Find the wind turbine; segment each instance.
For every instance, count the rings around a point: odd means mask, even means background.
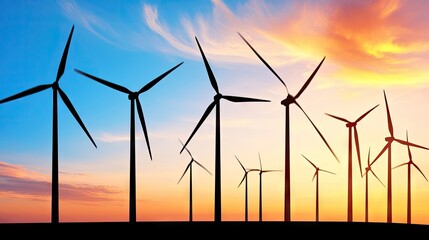
[[[368,185],[368,174],[370,171],[384,187],[386,187],[383,183],[377,176],[372,169],[370,163],[370,150],[369,148],[368,155],[367,166],[365,169],[365,174],[364,172],[365,178],[365,222],[368,222],[369,202],[368,199]]]
[[[320,221],[319,220],[319,171],[321,171],[326,172],[331,174],[335,174],[335,173],[322,169],[321,169],[318,167],[313,163],[306,157],[303,155],[302,155],[316,170],[314,175],[313,176],[312,180],[314,181],[314,178],[316,178],[316,222]]]
[[[58,106],[57,97],[59,93],[62,100],[93,144],[96,148],[97,147],[95,143],[78,114],[65,92],[59,87],[59,81],[64,72],[70,44],[75,26],[73,25],[66,44],[58,69],[56,80],[51,84],[46,84],[37,86],[1,100],[0,99],[0,104],[8,102],[17,99],[52,88],[53,94],[53,125],[52,132],[53,130],[52,141],[52,187],[51,220],[52,223],[59,223],[59,196],[58,165]]]
[[[259,220],[261,223],[262,219],[262,174],[264,173],[280,171],[278,170],[263,170],[261,160],[260,154],[258,152],[259,157],[260,169],[258,169],[259,173]]]
[[[270,102],[269,100],[265,100],[245,97],[222,95],[219,90],[216,79],[209,64],[203,51],[199,43],[197,38],[195,37],[197,43],[203,59],[210,82],[212,86],[216,93],[213,102],[209,105],[198,123],[188,139],[185,143],[183,147],[180,152],[182,152],[194,135],[211,112],[216,106],[216,113],[215,122],[216,126],[215,133],[215,172],[214,215],[214,222],[221,222],[221,164],[220,125],[220,100],[223,99],[227,100],[231,102]]]
[[[190,181],[189,184],[190,189],[189,196],[190,201],[189,204],[189,221],[192,222],[193,220],[193,211],[192,184],[192,164],[194,163],[198,165],[206,171],[211,175],[212,175],[210,171],[205,168],[204,166],[194,159],[190,151],[186,148],[185,148],[189,155],[190,155],[191,159],[178,182],[179,184],[180,182],[188,170],[189,170]],[[179,140],[183,147],[184,145],[180,139]]]
[[[252,171],[260,171],[257,169],[246,169],[240,161],[236,155],[235,157],[239,163],[242,168],[244,172],[244,175],[238,186],[239,188],[243,182],[244,180],[245,182],[245,220],[247,223],[248,219],[248,177],[248,173]]]
[[[425,179],[427,182],[428,180],[420,168],[413,162],[410,147],[411,146],[407,145],[408,151],[409,161],[405,163],[403,163],[393,168],[394,169],[404,165],[406,165],[408,166],[407,173],[408,174],[407,179],[407,224],[411,224],[411,165],[413,165],[422,175]],[[408,131],[407,133],[407,143],[408,141]]]
[[[257,52],[242,35],[238,33],[240,36],[253,51],[258,57],[273,74],[277,77],[286,89],[287,96],[281,103],[285,108],[285,180],[284,215],[284,221],[291,221],[290,198],[290,130],[289,126],[290,124],[289,113],[290,105],[295,104],[304,114],[313,126],[325,144],[339,163],[339,160],[334,152],[322,134],[307,114],[297,101],[300,96],[305,90],[308,86],[316,74],[325,59],[325,56],[313,72],[299,91],[294,97],[289,92],[287,87],[284,81],[280,77],[273,69]]]
[[[380,105],[378,104],[366,112],[353,122],[343,118],[326,113],[326,115],[341,121],[346,122],[346,126],[348,129],[348,205],[347,218],[348,222],[353,221],[353,194],[352,159],[352,136],[354,133],[354,140],[358,159],[359,167],[360,172],[362,177],[362,172],[359,141],[357,129],[357,123],[359,122],[366,116],[374,109]]]
[[[145,85],[138,92],[134,92],[124,87],[111,82],[107,81],[84,72],[77,69],[75,69],[76,72],[83,75],[104,85],[120,92],[127,94],[130,101],[130,168],[130,179],[129,212],[129,222],[136,223],[136,194],[135,151],[135,105],[137,105],[137,109],[140,121],[145,138],[147,147],[151,161],[152,159],[152,155],[145,121],[141,104],[139,99],[139,95],[147,91],[178,67],[184,62],[182,62],[177,65],[159,76]]]
[[[380,152],[376,157],[371,163],[370,166],[375,163],[386,150],[388,154],[387,159],[388,163],[387,164],[387,172],[388,170],[387,177],[387,222],[390,223],[392,222],[392,181],[391,172],[392,168],[391,161],[391,146],[394,141],[404,145],[420,148],[424,149],[429,150],[429,148],[424,147],[410,142],[395,138],[394,135],[394,131],[392,122],[389,109],[386,95],[384,90],[383,90],[386,108],[388,125],[388,129],[390,134],[389,136],[385,138],[386,144]]]

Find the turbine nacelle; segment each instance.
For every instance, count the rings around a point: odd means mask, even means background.
[[[129,100],[136,100],[138,97],[140,93],[138,92],[133,92],[129,94],[128,97]]]
[[[351,128],[351,127],[355,127],[357,124],[357,122],[348,122],[346,125],[346,127]]]
[[[222,100],[223,96],[221,93],[217,93],[214,97],[214,101],[219,102],[220,100],[221,98]]]
[[[52,83],[51,87],[56,90],[57,89],[59,88],[59,85],[57,81],[53,83]]]
[[[285,106],[290,105],[296,103],[296,101],[295,97],[290,94],[288,94],[288,95],[285,99],[281,101],[281,104]]]
[[[392,142],[396,139],[394,137],[390,136],[388,137],[386,137],[385,140],[387,142]]]

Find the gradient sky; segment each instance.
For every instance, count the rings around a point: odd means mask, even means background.
[[[291,219],[297,221],[315,221],[315,183],[312,179],[315,169],[300,155],[303,154],[321,168],[337,174],[321,174],[319,179],[320,221],[347,221],[347,129],[343,123],[324,114],[330,113],[353,121],[375,105],[381,104],[358,124],[363,168],[371,147],[371,160],[383,148],[388,132],[383,92],[387,95],[396,137],[405,139],[406,130],[412,142],[429,147],[429,111],[425,106],[429,92],[429,33],[427,29],[429,5],[428,1],[332,1],[261,1],[257,0],[169,1],[79,1],[75,0],[43,1],[0,1],[0,99],[38,85],[53,82],[71,26],[75,26],[65,71],[60,83],[98,145],[96,150],[63,103],[59,100],[60,221],[128,221],[129,163],[129,102],[126,96],[74,72],[76,68],[136,91],[153,79],[179,63],[184,63],[149,91],[140,96],[152,149],[153,161],[149,157],[141,126],[136,118],[137,221],[184,221],[188,219],[189,175],[177,183],[190,159],[186,152],[179,153],[181,146],[179,140],[186,141],[214,95],[194,37],[199,40],[217,79],[222,94],[268,99],[270,103],[221,103],[222,169],[222,220],[244,220],[244,187],[236,188],[244,174],[234,156],[238,157],[247,168],[258,168],[258,152],[264,168],[282,170],[263,175],[263,220],[283,221],[284,179],[284,108],[280,103],[286,96],[286,90],[237,34],[241,33],[285,81],[291,94],[296,94],[322,58],[326,59],[313,81],[299,99],[300,104],[322,132],[340,159],[340,164],[336,161],[303,113],[295,105],[291,106]],[[0,222],[50,222],[51,147],[52,127],[52,96],[49,90],[0,105]],[[214,177],[200,168],[194,167],[194,221],[213,221]],[[188,146],[196,160],[214,174],[214,112],[207,119]],[[429,224],[429,184],[416,169],[412,169],[412,223]],[[393,222],[406,223],[407,172],[405,167],[392,170],[393,188]],[[370,175],[370,221],[385,222],[387,189]],[[364,178],[360,178],[356,155],[353,156],[354,221],[364,221]],[[249,220],[257,220],[259,182],[257,173],[249,173]],[[413,159],[423,172],[429,177],[429,151],[412,148]],[[409,160],[406,147],[394,143],[392,165],[396,166]],[[383,183],[387,184],[387,158],[385,154],[372,167]]]

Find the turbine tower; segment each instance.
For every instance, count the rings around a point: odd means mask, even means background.
[[[53,95],[53,107],[52,122],[53,126],[52,131],[52,196],[51,209],[51,223],[59,223],[59,198],[58,155],[58,103],[57,99],[59,94],[62,100],[95,147],[97,147],[95,143],[78,114],[65,92],[59,87],[59,81],[65,70],[68,53],[74,29],[74,26],[72,26],[59,66],[56,79],[52,84],[46,84],[37,86],[1,100],[0,99],[0,104],[4,103],[46,90],[51,87]]]
[[[224,99],[231,102],[270,102],[269,100],[265,100],[245,97],[222,95],[219,90],[216,79],[209,64],[197,38],[195,37],[197,43],[204,62],[209,79],[212,86],[216,93],[213,102],[209,105],[198,123],[188,139],[185,143],[183,147],[180,152],[182,152],[194,135],[211,112],[216,106],[215,126],[216,124],[215,135],[215,172],[214,215],[214,222],[221,222],[221,146],[220,139],[221,141],[220,130],[220,100]]]
[[[325,114],[331,117],[341,121],[346,122],[346,126],[348,129],[348,203],[347,218],[348,222],[353,222],[353,184],[352,151],[352,144],[354,134],[354,139],[359,166],[360,173],[362,177],[362,172],[360,152],[360,148],[357,127],[357,123],[359,122],[373,110],[380,105],[376,105],[376,106],[372,108],[359,117],[359,118],[352,122],[344,118],[329,114]]]
[[[136,222],[136,188],[135,151],[135,105],[137,105],[138,114],[142,128],[145,137],[147,148],[152,161],[152,155],[145,121],[141,104],[139,99],[139,95],[149,90],[160,81],[184,62],[182,62],[177,65],[159,76],[148,83],[144,86],[138,91],[134,92],[125,87],[119,85],[94,76],[79,70],[75,69],[76,72],[91,79],[115,90],[123,93],[127,94],[130,102],[130,177],[129,210],[129,222],[133,223]]]
[[[308,86],[316,74],[325,59],[325,56],[296,95],[294,96],[290,94],[286,85],[284,81],[280,77],[273,69],[261,56],[250,44],[240,33],[238,33],[240,36],[264,64],[279,80],[285,88],[287,93],[287,97],[280,102],[285,108],[285,181],[284,188],[285,186],[284,209],[284,221],[288,222],[291,220],[290,199],[290,119],[289,115],[290,109],[290,105],[294,104],[301,110],[317,132],[325,144],[338,162],[339,160],[334,152],[322,134],[304,110],[301,106],[297,101],[300,96],[305,90]]]

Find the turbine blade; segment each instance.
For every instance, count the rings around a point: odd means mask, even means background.
[[[270,102],[270,100],[268,100],[258,99],[245,97],[231,96],[224,95],[221,97],[229,101],[234,102]]]
[[[321,171],[332,174],[337,175],[333,172],[322,169],[319,169],[319,171]]]
[[[271,72],[277,77],[284,86],[285,87],[287,92],[288,92],[288,89],[285,83],[281,78],[273,69],[262,57],[250,44],[242,35],[238,32],[239,35],[252,50],[257,56]]]
[[[180,153],[184,150],[189,142],[197,131],[208,116],[211,112],[215,106],[217,102],[215,101],[213,101],[207,108],[200,120],[193,131],[181,150]]]
[[[413,147],[424,149],[429,150],[429,148],[425,147],[409,142],[398,139],[395,138],[394,140],[404,145],[407,145]]]
[[[180,183],[180,182],[190,167],[190,166],[192,163],[191,161],[187,166],[179,180],[177,184]]]
[[[358,159],[360,174],[361,172],[361,176],[363,176],[362,173],[361,157],[360,150],[359,139],[356,125],[353,127],[354,131],[354,137],[356,149]]]
[[[372,171],[374,170],[370,170],[371,172],[382,185],[386,188],[385,184],[381,181],[377,175]]]
[[[412,161],[412,156],[410,148],[410,145],[407,144],[407,148],[408,152],[409,160]],[[408,135],[408,131],[406,131],[406,140],[409,144]]]
[[[144,92],[150,89],[165,77],[174,70],[182,64],[184,63],[182,62],[180,63],[174,67],[167,71],[150,82],[148,83],[138,91],[139,94]]]
[[[193,157],[190,151],[186,148],[185,149],[188,153],[190,156],[192,160],[193,158]],[[184,146],[183,142],[179,139],[179,140],[182,145],[182,148]]]
[[[413,162],[412,163],[416,169],[420,172],[425,179],[427,182],[428,180],[420,168]]]
[[[303,109],[297,102],[295,102],[296,104],[301,110],[313,126],[319,135],[322,139],[325,144],[331,152],[337,161],[338,162],[340,162],[338,158],[326,140],[322,134],[310,118]]]
[[[244,171],[246,171],[245,167],[244,167],[236,155],[235,157]]]
[[[323,58],[317,67],[313,72],[306,82],[305,83],[297,94],[296,93],[295,99],[298,99],[299,97],[304,91],[308,86],[318,71],[320,67],[324,61],[326,57],[323,57]]]
[[[317,168],[317,166],[313,163],[306,157],[302,154],[301,155],[315,168],[316,170]]]
[[[201,164],[195,160],[193,160],[194,162],[206,171],[211,175],[213,174],[206,168]]]
[[[146,143],[150,157],[151,161],[152,159],[152,155],[149,140],[147,129],[143,112],[141,104],[138,97],[136,98],[137,108],[137,109],[140,121],[144,135],[146,142]]]
[[[65,69],[68,53],[70,44],[74,29],[74,25],[73,25],[70,33],[64,50],[63,53],[58,70],[56,80],[57,83],[63,74]]]
[[[81,127],[93,144],[97,149],[97,146],[95,142],[91,136],[89,132],[82,121],[74,107],[69,99],[65,93],[58,87],[58,91],[60,95],[61,98],[69,110]]]
[[[409,164],[409,162],[405,162],[407,163],[403,163],[396,166],[391,169],[395,169],[405,165]]]
[[[243,182],[247,176],[247,171],[244,175],[237,188],[240,187]]]
[[[100,83],[116,90],[127,94],[131,94],[132,92],[128,89],[124,87],[119,85],[94,76],[84,72],[77,69],[75,69],[76,72],[85,76]]]
[[[369,147],[368,155],[367,160],[367,165],[370,166],[370,149],[372,148]]]
[[[389,132],[392,137],[394,136],[394,133],[393,126],[390,113],[387,100],[386,94],[384,90],[383,90],[385,102],[387,115],[388,126]]]
[[[386,144],[380,152],[376,157],[371,163],[370,166],[372,166],[376,161],[377,160],[378,160],[381,155],[386,151],[391,144],[391,142],[387,142]]]
[[[209,79],[213,88],[216,92],[218,95],[219,93],[219,89],[217,83],[217,82],[210,66],[203,51],[197,38],[195,37],[197,43],[200,51],[203,58],[204,63],[206,68]]]
[[[258,151],[259,160],[260,166],[260,170],[262,173],[262,166],[260,154]]]
[[[318,174],[318,170],[316,170],[314,175],[313,176],[312,180],[313,182],[315,178]]]
[[[372,108],[365,113],[361,116],[355,121],[356,123],[360,121],[373,110],[380,105],[378,104]]]
[[[51,85],[53,84],[46,84],[44,85],[40,85],[29,89],[19,93],[11,96],[4,99],[0,100],[0,104],[4,103],[17,99],[33,94],[47,89],[53,86]]]
[[[339,120],[344,122],[349,123],[349,121],[347,119],[336,116],[331,114],[325,113],[327,115],[331,117]]]

